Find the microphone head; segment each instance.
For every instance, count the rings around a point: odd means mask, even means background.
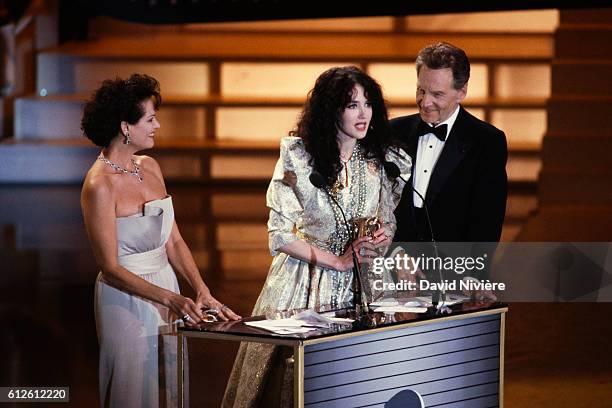
[[[315,171],[314,171],[310,174],[309,179],[311,183],[311,184],[317,188],[323,188],[326,186],[326,182],[324,178],[319,172]]]
[[[400,176],[400,172],[399,168],[395,163],[387,161],[383,161],[383,166],[389,178],[394,179],[399,177]]]

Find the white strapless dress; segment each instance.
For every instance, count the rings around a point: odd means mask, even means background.
[[[95,316],[100,349],[99,372],[100,401],[102,407],[173,407],[177,405],[177,354],[175,328],[172,322],[176,317],[164,306],[118,289],[108,284],[100,272],[97,278],[95,289]],[[176,276],[167,258],[165,245],[169,238],[174,222],[174,213],[171,196],[144,204],[144,213],[116,219],[119,263],[131,272],[151,283],[179,294],[179,287]]]

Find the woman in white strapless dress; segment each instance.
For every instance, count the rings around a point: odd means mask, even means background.
[[[85,106],[82,121],[82,128],[86,136],[102,148],[101,154],[88,172],[83,185],[81,202],[85,224],[94,255],[101,270],[96,281],[95,298],[96,324],[100,346],[100,402],[102,407],[173,407],[178,403],[175,322],[179,317],[187,325],[197,324],[204,318],[202,308],[217,308],[221,320],[235,320],[241,318],[213,297],[201,277],[194,260],[175,223],[172,199],[167,193],[161,171],[156,161],[148,156],[135,156],[136,152],[153,147],[155,131],[160,127],[155,115],[161,101],[158,82],[149,76],[133,74],[128,80],[117,79],[104,81]],[[194,300],[181,295],[175,271],[182,275],[197,294]]]

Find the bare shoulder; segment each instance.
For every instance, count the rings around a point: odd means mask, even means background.
[[[81,197],[82,203],[91,202],[96,202],[98,203],[113,199],[114,195],[113,177],[116,175],[95,171],[93,167],[87,174],[84,181],[81,193]]]
[[[144,155],[135,156],[135,159],[142,169],[142,170],[152,172],[161,177],[162,173],[161,168],[158,162],[153,158],[149,156]]]
[[[149,156],[144,155],[134,156],[137,163],[141,168],[141,170],[145,173],[153,174],[162,184],[166,184],[164,182],[162,171],[160,166],[158,162],[153,158]]]

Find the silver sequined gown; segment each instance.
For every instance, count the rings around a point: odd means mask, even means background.
[[[352,274],[314,265],[279,252],[280,248],[298,239],[303,239],[315,246],[338,255],[343,253],[349,239],[340,214],[325,192],[313,186],[308,178],[313,170],[301,139],[296,137],[284,137],[281,141],[280,156],[267,192],[267,205],[270,209],[268,227],[270,252],[274,256],[266,281],[254,308],[252,315],[259,315],[280,310],[315,307],[352,301]],[[284,407],[292,405],[291,367],[279,367],[286,359],[272,346],[253,343],[243,343],[239,349],[225,394],[223,407],[279,406]],[[361,217],[377,216],[383,221],[391,236],[395,230],[395,219],[393,212],[401,196],[404,183],[400,181],[390,181],[379,167],[374,162],[365,160],[358,142],[348,163],[349,186],[338,191],[336,198],[342,207],[348,220]],[[397,164],[404,179],[410,177],[411,163],[410,157],[400,148],[386,153],[387,160]],[[266,385],[266,378],[270,373],[270,368],[278,369],[282,372],[276,386]],[[271,400],[270,395],[264,395],[266,401],[262,402],[260,398],[264,388],[281,394]],[[345,169],[339,176],[339,181],[344,181],[346,176]]]

